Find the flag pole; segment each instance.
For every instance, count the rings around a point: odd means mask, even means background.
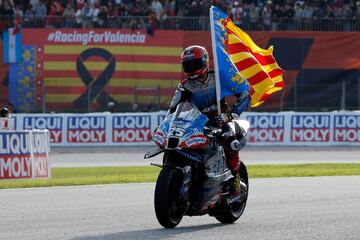
[[[213,5],[210,9],[210,20],[211,36],[212,48],[213,58],[213,62],[215,75],[215,79],[216,97],[217,103],[218,115],[222,114],[221,113],[221,103],[220,105],[221,97],[220,80],[219,71],[217,57],[216,45],[215,32],[215,26],[213,14],[214,11],[213,10],[214,6]]]

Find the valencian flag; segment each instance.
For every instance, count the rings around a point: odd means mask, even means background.
[[[211,32],[216,83],[218,106],[221,98],[238,93],[242,93],[246,91],[251,92],[251,107],[256,107],[260,105],[275,92],[281,90],[284,85],[282,78],[283,71],[276,62],[272,53],[273,49],[272,46],[265,50],[257,46],[247,34],[239,28],[233,24],[226,14],[221,11],[213,5],[210,10],[210,14]]]

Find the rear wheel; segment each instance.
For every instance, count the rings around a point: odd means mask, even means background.
[[[180,188],[182,184],[182,173],[178,170],[172,167],[168,166],[164,166],[159,175],[156,183],[155,192],[154,203],[156,216],[159,222],[163,227],[168,228],[173,228],[177,226],[180,222],[185,212],[184,202],[180,198]]]
[[[246,168],[246,166],[241,162],[239,170],[240,172],[240,179],[246,186],[246,190],[245,187],[241,187],[242,189],[242,194],[240,199],[239,200],[229,204],[226,204],[226,205],[222,207],[224,208],[221,215],[216,216],[216,219],[220,222],[226,224],[232,223],[239,219],[240,217],[243,213],[245,209],[248,195],[249,184],[248,180],[248,176]]]

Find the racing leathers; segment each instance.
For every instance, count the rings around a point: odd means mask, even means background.
[[[204,82],[185,79],[178,85],[170,105],[169,113],[174,112],[179,102],[190,101],[204,114],[208,116],[210,124],[215,126],[219,124],[219,119],[217,111],[216,91],[215,84],[215,75],[213,71],[209,71]],[[230,109],[223,98],[221,102],[222,114],[229,115],[232,113],[239,115],[250,106],[250,98],[248,92],[234,95],[235,101]],[[238,152],[231,149],[225,141],[224,146],[227,164],[230,170],[234,173],[238,171],[240,163],[240,160]],[[231,117],[227,118],[231,120]]]

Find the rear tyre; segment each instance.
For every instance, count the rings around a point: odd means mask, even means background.
[[[245,209],[248,196],[248,192],[249,186],[247,170],[245,165],[241,162],[239,170],[240,172],[240,179],[246,186],[246,191],[244,191],[244,195],[241,199],[240,201],[237,201],[230,204],[225,205],[223,210],[221,214],[215,217],[219,222],[226,224],[234,223],[243,213]]]
[[[177,226],[180,222],[185,212],[185,208],[183,202],[180,198],[180,188],[182,184],[182,173],[178,170],[172,167],[168,166],[164,166],[159,175],[157,181],[155,189],[154,204],[156,216],[160,224],[165,228],[173,228]]]

